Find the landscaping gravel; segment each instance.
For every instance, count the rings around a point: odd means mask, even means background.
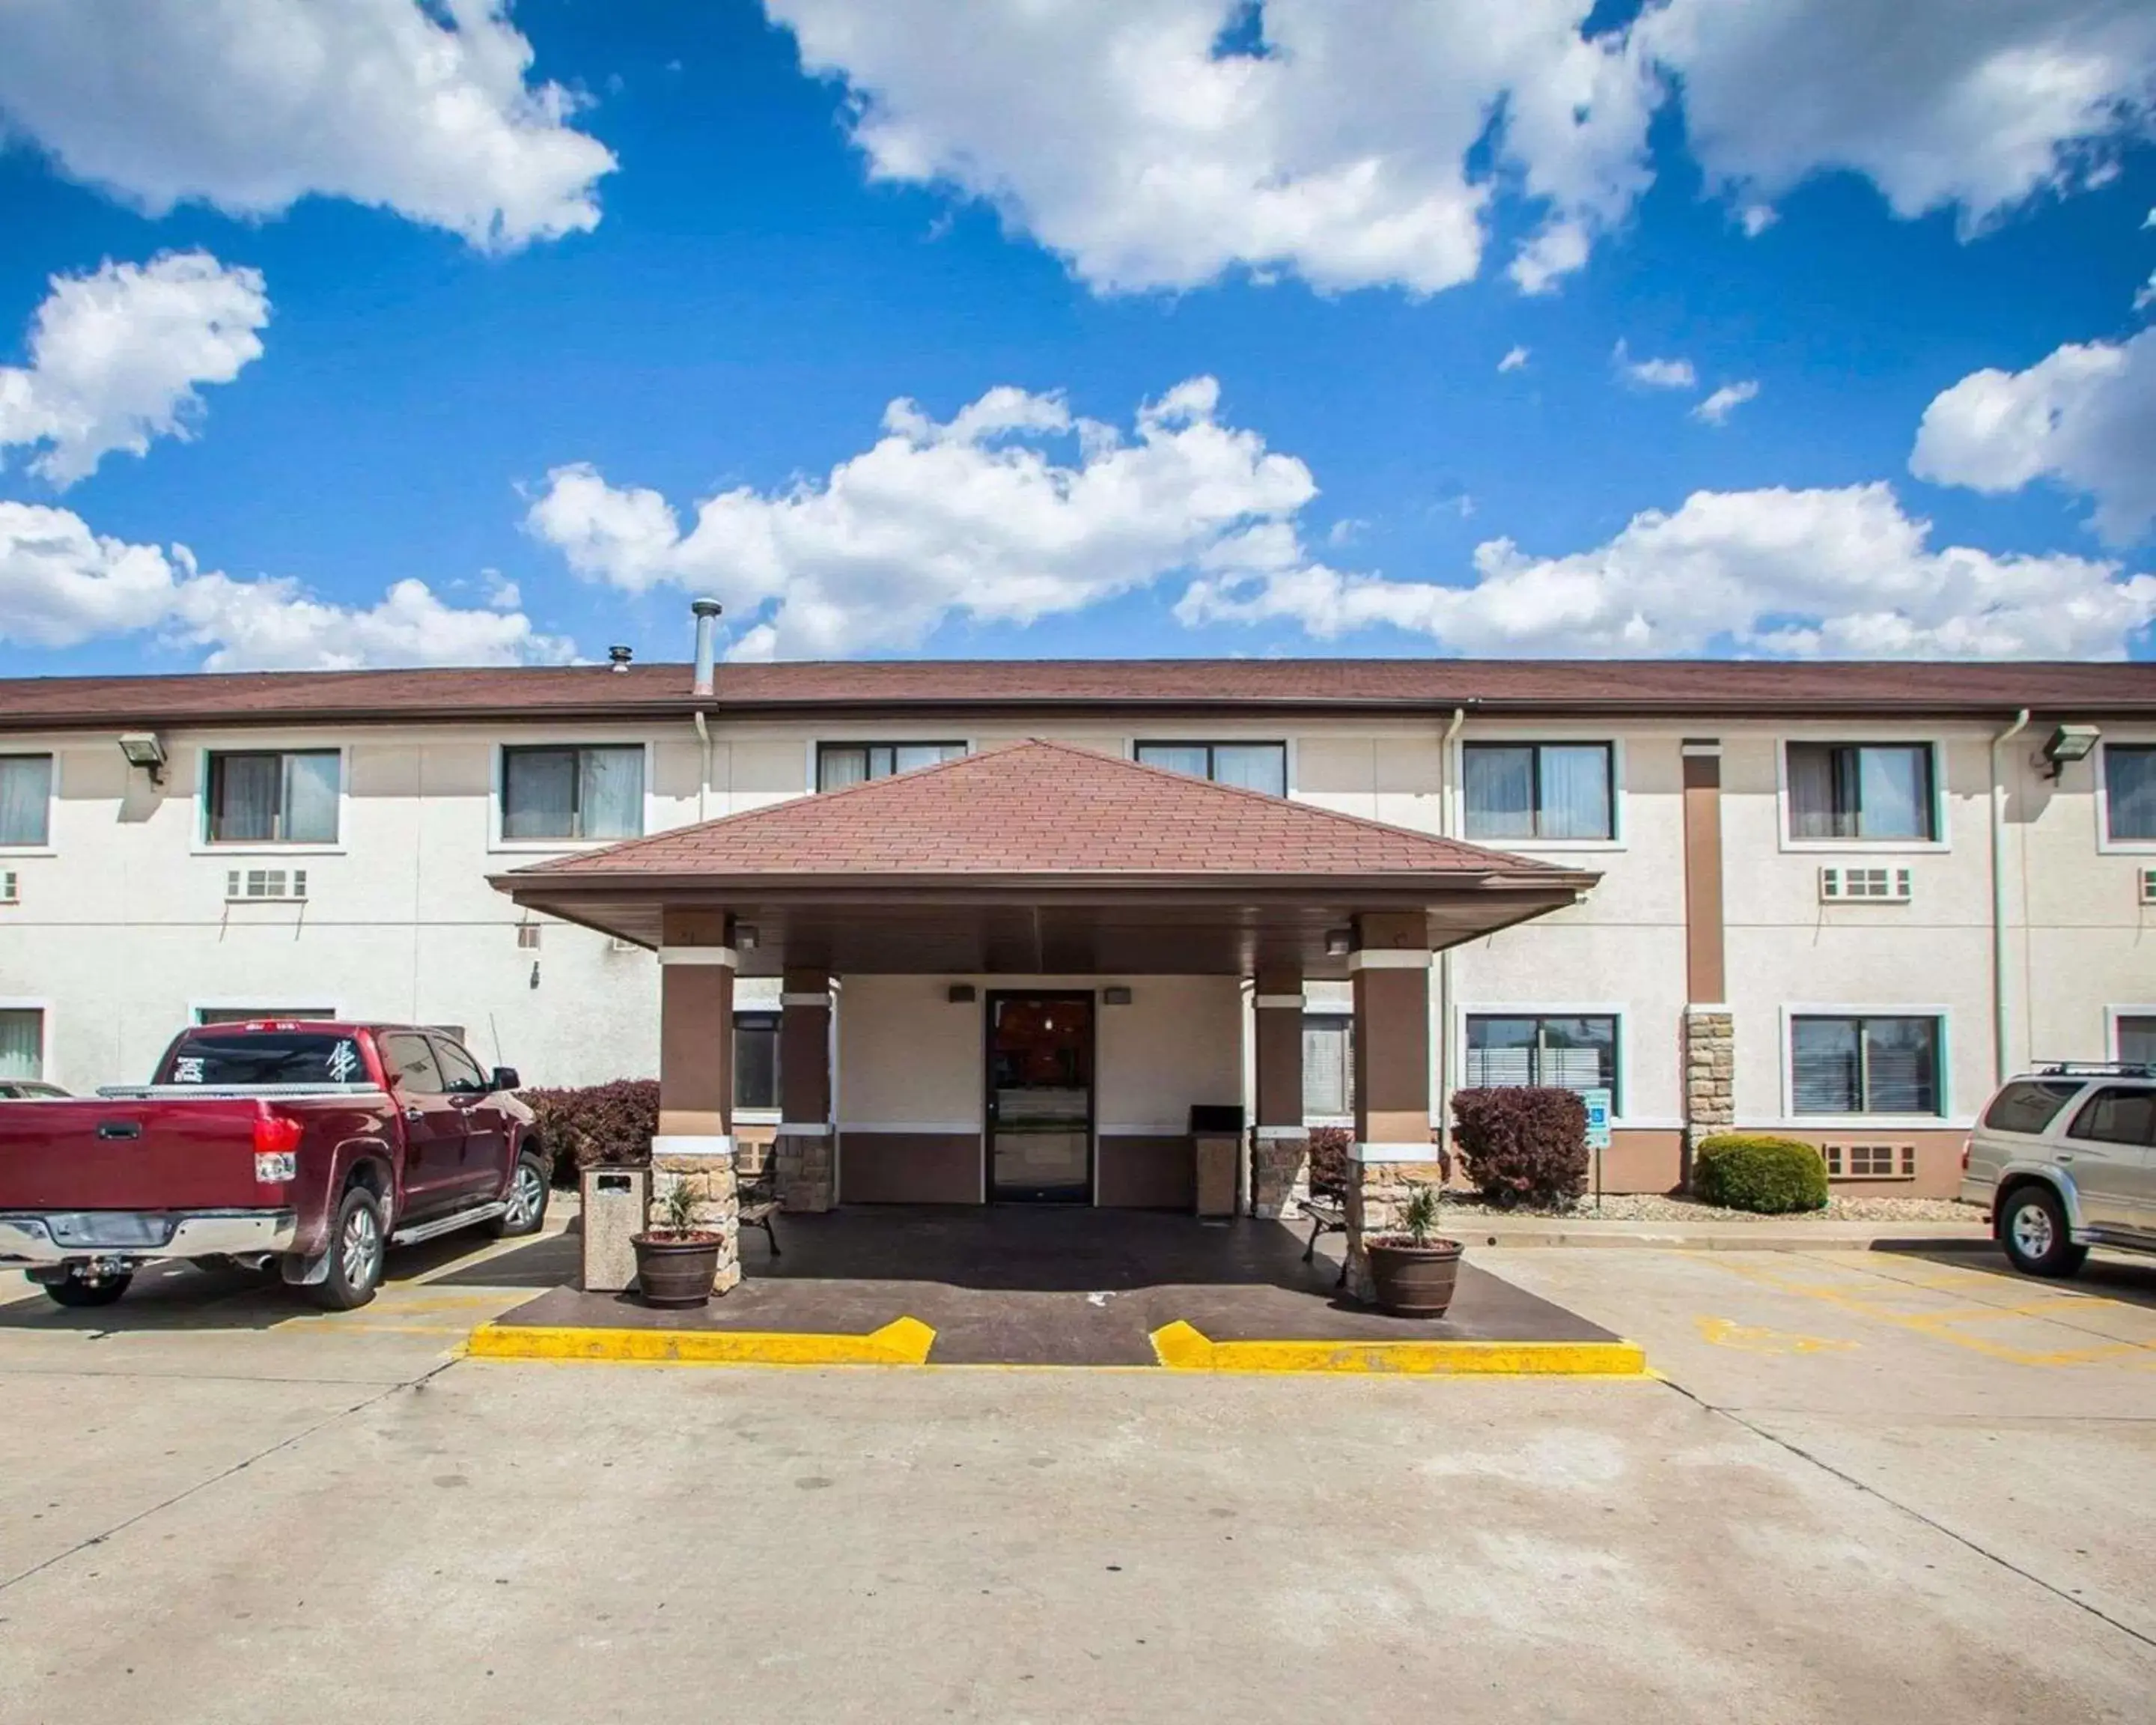
[[[1663,1222],[1753,1222],[1782,1224],[1810,1221],[1953,1221],[1980,1223],[1987,1219],[1984,1209],[1956,1199],[1835,1194],[1824,1209],[1774,1216],[1707,1204],[1687,1198],[1646,1194],[1608,1194],[1598,1204],[1591,1196],[1563,1210],[1522,1206],[1505,1212],[1472,1198],[1446,1197],[1446,1214],[1536,1216],[1563,1216],[1572,1219]]]

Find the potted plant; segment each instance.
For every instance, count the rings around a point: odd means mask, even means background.
[[[696,1189],[690,1177],[678,1175],[665,1201],[665,1221],[632,1237],[640,1297],[647,1306],[668,1308],[695,1307],[707,1303],[713,1291],[723,1238],[720,1233],[696,1226]]]
[[[1453,1297],[1462,1246],[1460,1241],[1438,1237],[1442,1202],[1437,1189],[1425,1183],[1414,1186],[1403,1209],[1401,1233],[1370,1236],[1364,1242],[1378,1306],[1402,1317],[1435,1318],[1444,1316]]]

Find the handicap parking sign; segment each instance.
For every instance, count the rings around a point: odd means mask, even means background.
[[[1607,1150],[1610,1146],[1611,1091],[1606,1088],[1593,1088],[1580,1092],[1587,1116],[1586,1143],[1591,1150]]]

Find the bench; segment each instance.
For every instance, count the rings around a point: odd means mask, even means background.
[[[1311,1151],[1307,1195],[1297,1199],[1303,1215],[1313,1226],[1302,1260],[1306,1264],[1313,1262],[1317,1242],[1324,1234],[1347,1231],[1349,1165],[1343,1153],[1313,1135]],[[1344,1286],[1348,1274],[1344,1255],[1337,1286]]]
[[[780,1207],[778,1189],[778,1159],[775,1146],[767,1147],[762,1168],[754,1176],[737,1181],[737,1229],[760,1228],[765,1232],[773,1257],[783,1255],[776,1238],[773,1219]]]

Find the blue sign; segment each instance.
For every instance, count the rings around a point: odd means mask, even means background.
[[[1587,1116],[1586,1143],[1590,1150],[1605,1151],[1610,1147],[1612,1093],[1606,1088],[1593,1088],[1580,1092]]]

